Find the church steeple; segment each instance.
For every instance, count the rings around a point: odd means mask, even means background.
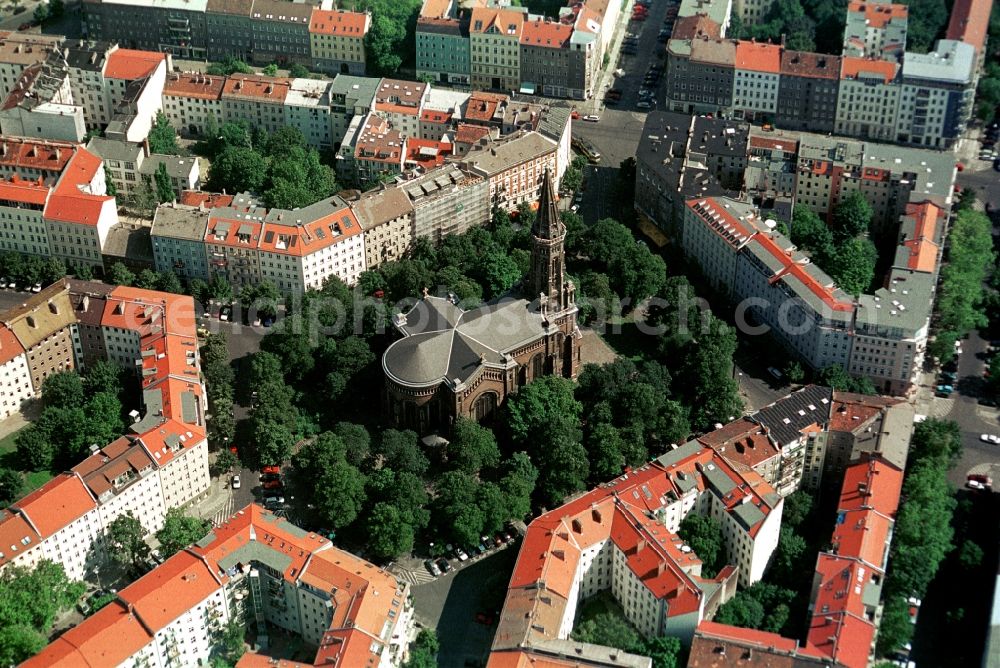
[[[546,168],[543,179],[537,214],[532,230],[532,243],[531,266],[526,286],[531,293],[530,297],[540,299],[539,308],[547,313],[559,313],[572,308],[574,304],[574,287],[565,280],[565,257],[564,250],[565,228],[559,216],[553,183],[549,172]]]

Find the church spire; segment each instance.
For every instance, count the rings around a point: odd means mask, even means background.
[[[529,298],[539,298],[539,308],[547,313],[560,313],[574,307],[574,295],[572,285],[565,280],[565,253],[564,248],[565,230],[558,213],[555,190],[550,173],[547,169],[544,174],[538,206],[538,211],[532,230],[531,266],[526,287],[529,292]]]
[[[558,213],[557,204],[553,183],[547,168],[544,173],[537,213],[532,232],[534,236],[540,239],[554,240],[565,233]]]

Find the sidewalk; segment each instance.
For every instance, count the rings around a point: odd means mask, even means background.
[[[621,9],[619,18],[612,36],[612,40],[608,52],[609,59],[607,67],[599,70],[598,80],[593,89],[593,95],[585,104],[595,113],[604,110],[604,92],[607,88],[611,88],[614,80],[614,72],[621,57],[620,50],[624,36],[627,31],[634,5],[634,0],[629,0]]]

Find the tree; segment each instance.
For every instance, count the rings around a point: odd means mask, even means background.
[[[115,560],[119,562],[122,567],[130,571],[136,571],[141,563],[149,557],[149,548],[144,539],[146,531],[140,522],[134,516],[130,510],[124,514],[120,515],[108,525],[106,542],[108,551]]]
[[[240,464],[239,457],[228,448],[222,448],[217,454],[213,468],[213,475],[224,475],[231,471]]]
[[[212,276],[208,284],[207,296],[218,303],[227,304],[231,302],[233,298],[233,289],[227,278],[221,274],[217,274]]]
[[[39,4],[35,9],[33,14],[33,18],[36,23],[41,24],[47,21],[49,17],[49,10],[46,4]]]
[[[178,145],[176,132],[170,124],[168,119],[162,111],[158,111],[153,125],[148,135],[150,153],[156,154],[179,155],[181,150]]]
[[[438,668],[437,656],[440,646],[433,629],[421,629],[419,633],[409,647],[409,657],[403,665],[403,668]]]
[[[157,289],[166,292],[177,294],[184,294],[184,289],[178,276],[170,270],[159,272],[159,279],[157,283]]]
[[[20,497],[24,484],[24,477],[21,472],[5,467],[0,467],[0,505],[4,506],[8,505]]]
[[[707,329],[697,337],[697,344],[689,347],[683,375],[687,387],[691,387],[692,422],[696,428],[706,429],[718,422],[727,423],[742,413],[743,407],[738,384],[732,377],[732,364],[737,344],[735,330],[714,316],[710,316]]]
[[[862,237],[855,237],[838,242],[835,250],[826,267],[830,275],[834,280],[845,292],[857,296],[868,290],[874,279],[875,268],[878,257],[877,251],[872,241]]]
[[[405,38],[405,28],[387,16],[379,14],[375,14],[371,23],[371,27],[365,38],[365,43],[367,54],[367,62],[374,71],[380,75],[392,75],[398,70],[402,62],[398,46]]]
[[[570,380],[555,376],[544,376],[523,388],[507,402],[510,432],[516,443],[525,444],[533,440],[550,425],[560,418],[564,418],[578,424],[582,411],[582,404],[574,398],[574,384]]]
[[[833,235],[825,223],[812,211],[804,206],[799,206],[794,209],[791,228],[791,239],[794,244],[803,249],[808,251],[815,262],[821,266],[825,265],[834,250]]]
[[[317,486],[313,499],[318,513],[326,523],[335,528],[341,528],[353,522],[360,512],[365,502],[365,477],[358,469],[342,459],[318,474],[316,481]]]
[[[278,72],[278,67],[276,63],[271,63],[263,68],[261,73],[265,76],[273,77],[277,76]]]
[[[457,468],[472,475],[477,475],[482,468],[494,468],[499,464],[501,455],[492,431],[480,425],[474,420],[463,417],[459,417],[454,423],[452,438],[448,445],[448,452],[449,460],[454,462]]]
[[[338,422],[334,428],[334,434],[338,436],[344,444],[346,460],[356,466],[360,466],[369,456],[371,448],[370,436],[367,430],[363,425],[346,422]]]
[[[614,647],[631,652],[640,651],[644,645],[641,637],[634,627],[627,621],[623,614],[617,614],[610,612],[602,612],[573,627],[571,635],[572,639],[582,642]]]
[[[83,594],[86,588],[84,583],[70,580],[61,565],[48,560],[42,560],[32,568],[11,564],[6,566],[0,574],[0,617],[0,664],[13,665],[21,663],[44,647],[55,618],[61,611],[71,608]]]
[[[49,376],[44,380],[42,388],[42,403],[47,406],[72,407],[82,406],[84,402],[84,386],[80,375],[74,371],[61,371]]]
[[[367,535],[366,544],[375,558],[385,561],[393,559],[402,554],[408,553],[412,549],[414,540],[414,527],[404,520],[402,513],[394,506],[380,501],[373,508],[366,523]]]
[[[959,562],[964,569],[970,570],[975,569],[981,566],[984,555],[982,548],[978,544],[968,538],[962,544],[958,556]]]
[[[15,442],[18,461],[28,470],[37,471],[45,471],[51,469],[56,452],[46,429],[37,424],[33,424],[21,429],[15,438]]]
[[[254,435],[255,443],[260,463],[266,465],[279,465],[290,456],[294,443],[294,436],[290,430],[285,424],[265,419],[261,420],[253,419]]]
[[[137,275],[134,283],[135,287],[147,290],[155,290],[159,281],[159,276],[156,271],[146,268],[140,271]]]
[[[55,257],[49,257],[44,261],[43,278],[43,282],[48,285],[54,283],[66,276],[67,271],[65,263],[62,259]]]
[[[784,369],[784,376],[792,383],[800,383],[804,381],[805,377],[805,372],[800,363],[796,360],[790,360],[786,365]]]
[[[653,668],[682,668],[685,664],[684,651],[678,637],[658,636],[647,640],[643,654],[650,657],[653,662]]]
[[[500,487],[506,497],[509,519],[522,520],[530,511],[530,501],[538,476],[538,472],[526,452],[516,452],[503,463],[502,470],[507,472],[500,481]]]
[[[131,286],[135,281],[136,277],[125,265],[120,262],[114,262],[111,266],[106,276],[107,281],[116,285]]]
[[[249,147],[233,146],[225,147],[212,163],[209,175],[208,189],[215,191],[224,190],[235,193],[247,191],[258,192],[263,185],[267,174],[267,164],[263,156]]]
[[[176,553],[207,535],[211,528],[211,524],[205,520],[187,515],[181,507],[175,507],[168,510],[166,514],[163,527],[156,532],[156,536],[161,545],[159,554],[165,559]]]
[[[306,67],[298,63],[292,63],[289,68],[288,75],[291,78],[309,78],[311,72]]]
[[[233,618],[219,631],[216,642],[213,649],[217,654],[216,658],[220,659],[230,665],[235,665],[246,651],[245,636],[245,626],[241,619]]]
[[[760,602],[741,591],[719,608],[714,619],[715,623],[726,624],[739,627],[757,629],[761,628],[764,620],[764,609]]]
[[[171,202],[177,200],[177,195],[167,170],[166,163],[160,161],[154,174],[154,179],[156,192],[156,196],[158,203]]]
[[[899,649],[911,640],[914,628],[909,616],[909,606],[905,595],[894,595],[886,598],[878,634],[876,648],[877,654],[884,656]]]
[[[49,0],[48,4],[49,16],[53,19],[58,19],[64,14],[64,4],[63,0]]]
[[[782,525],[787,526],[794,529],[801,525],[810,514],[813,507],[813,496],[803,490],[799,490],[784,498],[782,517]]]
[[[724,544],[721,525],[714,519],[691,513],[680,524],[678,534],[691,548],[702,561],[702,576],[710,578],[714,577],[726,563]]]
[[[253,74],[253,69],[243,61],[230,56],[226,58],[220,63],[212,63],[205,70],[206,74],[213,76],[228,76],[234,74]]]
[[[488,251],[482,261],[482,281],[487,290],[490,297],[495,298],[501,296],[520,280],[522,273],[514,260],[510,255],[497,250]]]
[[[415,432],[408,430],[403,431],[391,429],[386,429],[382,434],[375,453],[381,457],[382,465],[400,471],[408,471],[419,476],[423,476],[429,468],[429,461],[420,448],[418,436]]]

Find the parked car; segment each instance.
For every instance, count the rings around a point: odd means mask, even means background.
[[[438,565],[432,560],[429,559],[424,562],[425,567],[432,575],[436,577],[441,575],[442,572]]]
[[[494,622],[494,617],[491,613],[485,612],[480,611],[475,614],[475,621],[480,624],[488,626],[492,626]]]
[[[942,371],[940,376],[950,382],[953,382],[957,380],[957,373],[953,371]]]
[[[281,467],[277,465],[270,465],[264,466],[261,470],[262,474],[267,475],[279,475],[281,471]]]
[[[948,384],[941,384],[936,387],[937,392],[945,394],[950,394],[954,392],[953,386]]]
[[[650,100],[642,100],[637,103],[636,108],[642,110],[651,110],[655,104]]]
[[[590,114],[583,116],[583,120],[590,122],[599,122],[601,117],[599,115],[593,114]]]
[[[442,557],[436,560],[436,563],[440,569],[442,573],[447,573],[451,571],[452,567],[448,560]]]
[[[241,480],[239,475],[233,475],[231,481],[231,489],[239,489],[241,486]]]
[[[966,483],[970,488],[977,489],[987,489],[992,487],[992,478],[985,474],[968,474]]]
[[[983,442],[993,444],[995,445],[1000,444],[1000,436],[993,434],[987,434],[983,433],[985,434],[981,434],[980,439]]]
[[[2,277],[4,278],[0,278],[0,289],[5,289],[7,286],[7,281],[6,277]]]
[[[262,481],[262,488],[266,490],[279,490],[283,488],[283,484],[280,478],[273,478],[266,480]]]
[[[455,548],[455,553],[459,560],[463,562],[469,560],[468,554],[461,548]]]
[[[31,291],[31,292],[36,293],[36,294],[41,292],[42,288],[42,284],[41,283],[37,283],[32,286]]]

